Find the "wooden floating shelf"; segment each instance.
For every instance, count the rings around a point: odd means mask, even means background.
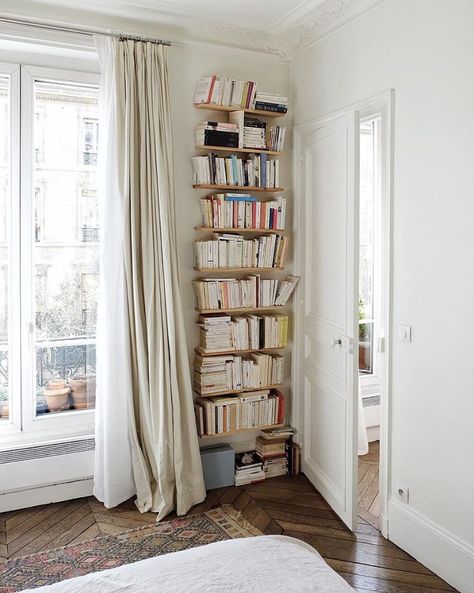
[[[235,233],[239,234],[244,233],[265,233],[282,234],[286,231],[282,229],[273,229],[251,228],[243,228],[223,227],[217,228],[209,227],[201,226],[194,227],[196,231],[226,233]]]
[[[268,193],[285,191],[285,188],[267,187],[252,186],[230,185],[204,184],[197,184],[193,185],[193,189],[216,189],[227,190],[228,194],[234,191],[261,192],[265,192]]]
[[[239,390],[230,390],[222,391],[210,394],[203,394],[199,392],[195,387],[194,389],[195,393],[204,398],[211,397],[217,397],[228,394],[230,395],[246,393],[250,393],[263,390],[277,389],[278,388],[283,387],[283,384],[275,384],[277,385],[261,386],[262,387],[247,388]]]
[[[251,267],[230,268],[194,268],[194,271],[202,273],[215,273],[238,272],[260,272],[281,271],[285,269],[284,267],[257,267],[249,268]]]
[[[205,439],[216,438],[238,433],[242,432],[246,432],[253,431],[253,432],[271,428],[276,428],[285,426],[285,424],[273,424],[271,425],[267,425],[256,427],[250,428],[246,428],[238,429],[226,432],[219,433],[212,435],[202,435],[198,438]]]
[[[232,350],[212,352],[208,352],[201,349],[201,347],[197,347],[195,350],[196,353],[204,357],[209,356],[236,355],[261,352],[265,353],[269,352],[269,353],[286,348],[286,346],[278,346],[280,347],[266,348],[254,349],[236,350]]]
[[[274,151],[268,150],[257,149],[245,148],[236,148],[217,146],[212,146],[208,145],[202,146],[197,145],[196,148],[198,150],[213,151],[229,152],[234,153],[259,154],[267,154],[273,156],[282,156],[283,152]]]
[[[208,103],[203,104],[194,104],[195,108],[199,110],[208,110],[222,112],[230,112],[243,111],[248,114],[258,115],[263,116],[275,118],[279,117],[283,117],[288,114],[286,112],[284,113],[264,110],[252,109],[245,109],[234,106],[225,106],[214,104]]]
[[[258,307],[236,308],[209,309],[203,309],[195,308],[195,312],[196,311],[202,314],[217,313],[238,313],[266,311],[272,311],[284,309],[285,305],[275,306],[262,307]]]

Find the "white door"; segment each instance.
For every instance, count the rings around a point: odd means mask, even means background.
[[[358,218],[359,160],[359,120],[357,112],[351,111],[335,118],[298,127],[296,139],[298,195],[301,201],[298,205],[299,265],[302,280],[300,294],[302,298],[296,332],[297,371],[300,377],[296,383],[300,405],[300,424],[303,435],[303,451],[302,470],[350,529],[354,529],[357,515],[357,408],[358,386]]]

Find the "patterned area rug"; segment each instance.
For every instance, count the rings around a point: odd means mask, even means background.
[[[83,543],[36,554],[9,561],[0,565],[0,593],[12,593],[25,589],[47,585],[70,578],[115,567],[160,555],[223,540],[261,535],[261,532],[247,522],[228,504],[210,511],[127,531],[118,535],[100,537]]]

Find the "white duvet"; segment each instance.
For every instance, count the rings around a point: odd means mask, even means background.
[[[100,572],[71,579],[53,585],[28,590],[37,593],[210,593],[349,593],[354,591],[345,581],[330,568],[313,548],[301,541],[283,536],[261,536],[248,538],[228,540],[160,556]]]

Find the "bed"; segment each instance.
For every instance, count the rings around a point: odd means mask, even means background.
[[[286,536],[259,536],[247,538],[228,540],[160,556],[115,568],[71,579],[47,586],[28,590],[37,593],[201,593],[297,593],[354,593],[353,589],[329,567],[315,550],[303,542]]]

